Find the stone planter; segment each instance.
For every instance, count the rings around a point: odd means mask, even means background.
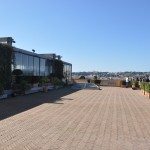
[[[42,87],[32,87],[31,89],[26,91],[25,94],[31,94],[36,93],[42,91]]]
[[[149,98],[150,98],[150,93],[145,91],[145,96]]]
[[[34,82],[33,87],[38,87],[39,85],[39,83],[35,83]]]
[[[48,87],[47,86],[43,86],[43,92],[46,92],[44,93],[48,92]]]
[[[134,90],[138,89],[137,88],[133,83],[132,88]]]
[[[150,98],[150,93],[145,91],[142,89],[141,91],[144,96]]]
[[[47,85],[48,90],[50,90],[54,89],[54,86],[53,85],[49,85],[48,87]]]
[[[64,86],[54,86],[55,89],[59,89],[63,87]]]
[[[5,89],[4,94],[7,94],[7,96],[11,96],[13,92],[12,90],[6,90]]]
[[[7,98],[7,94],[2,94],[4,95],[0,95],[0,99],[3,99]]]

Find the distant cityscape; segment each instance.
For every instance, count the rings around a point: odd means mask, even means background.
[[[134,72],[136,71],[132,72],[128,71],[124,72],[103,72],[94,71],[90,72],[73,72],[72,74],[73,78],[79,78],[81,76],[85,76],[85,78],[94,78],[92,77],[97,76],[97,78],[102,79],[124,79],[126,77],[135,78],[139,78],[143,77],[142,78],[146,77],[150,77],[150,72]]]

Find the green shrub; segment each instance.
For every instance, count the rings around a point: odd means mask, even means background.
[[[145,83],[145,90],[146,92],[150,92],[150,84],[149,83]]]
[[[52,80],[52,84],[55,86],[60,86],[65,84],[59,79],[60,78],[55,77],[53,77]]]
[[[23,74],[22,70],[18,69],[15,69],[12,71],[12,75],[19,76],[23,75]]]
[[[141,82],[140,84],[140,88],[145,91],[148,92],[150,92],[150,83],[146,82]]]
[[[41,85],[45,85],[43,84],[49,83],[49,81],[50,81],[48,77],[42,77],[39,81],[40,86]]]
[[[131,82],[132,86],[134,86],[135,88],[139,88],[139,82],[137,81],[133,81]]]
[[[12,62],[14,61],[13,48],[14,47],[4,44],[0,44],[0,81],[3,85],[3,88],[6,89],[10,89],[11,87],[11,81],[12,77],[11,72]]]
[[[140,87],[143,91],[145,88],[145,83],[143,82],[140,83]]]
[[[52,65],[54,70],[52,74],[51,73],[51,77],[56,77],[61,80],[62,80],[63,77],[64,79],[63,70],[63,66],[64,68],[63,63],[61,60],[53,59],[52,61]]]
[[[21,91],[25,91],[30,89],[30,85],[26,82],[28,81],[22,80],[20,83],[20,89]]]

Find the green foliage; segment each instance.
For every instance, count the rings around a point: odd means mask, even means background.
[[[20,69],[15,69],[14,71],[13,69],[12,76],[12,83],[17,83],[15,84],[19,83],[18,84],[22,81],[24,77],[23,76],[22,77],[23,73]]]
[[[36,76],[24,76],[24,80],[25,80],[29,83],[34,84],[39,83],[40,79],[40,77]]]
[[[150,92],[150,83],[146,82],[141,82],[140,87],[141,89],[147,92]]]
[[[145,83],[143,82],[140,83],[140,87],[143,91],[145,88]]]
[[[22,70],[18,69],[14,69],[16,70],[13,70],[12,75],[19,76],[23,75],[23,74]]]
[[[131,85],[132,83],[132,87],[133,85],[135,88],[139,88],[139,82],[137,81],[132,81]]]
[[[28,81],[22,80],[20,83],[20,89],[21,91],[25,91],[30,89],[30,85],[26,82]]]
[[[141,85],[141,89],[147,92],[150,92],[150,83],[146,82],[142,82]]]
[[[145,90],[146,92],[150,92],[150,83],[145,83]]]
[[[63,73],[63,62],[60,60],[54,59],[53,61],[52,59],[53,70],[54,68],[53,73],[52,75],[51,73],[51,77],[56,77],[61,80],[64,76]]]
[[[9,89],[11,86],[11,67],[13,59],[13,47],[7,45],[1,44],[0,45],[0,80],[3,85],[5,89]]]
[[[42,77],[39,81],[40,84],[42,85],[49,82],[49,78],[47,77]]]
[[[2,83],[0,83],[0,95],[2,95],[4,91],[4,89]]]
[[[64,84],[59,78],[55,77],[53,77],[52,80],[52,84],[55,86],[62,86]]]

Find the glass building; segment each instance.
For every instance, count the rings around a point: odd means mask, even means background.
[[[63,64],[63,74],[65,79],[65,81],[66,79],[69,84],[72,80],[72,65],[70,63],[64,62],[63,61],[64,66]]]
[[[0,37],[0,42],[1,44],[5,44],[13,47],[13,57],[12,62],[13,60],[12,66],[11,64],[12,71],[18,69],[22,71],[24,76],[37,76],[35,77],[49,76],[55,74],[55,70],[57,70],[57,69],[53,62],[57,59],[57,60],[61,60],[61,56],[60,55],[52,54],[40,54],[34,53],[35,51],[32,52],[28,51],[18,48],[12,46],[13,43],[15,43],[14,39],[11,37],[2,37],[1,39]],[[64,76],[63,80],[69,82],[67,83],[71,82],[72,76],[72,64],[62,61],[63,63],[63,76]],[[60,71],[62,74],[62,69]]]
[[[24,50],[18,48],[14,48],[14,62],[12,68],[13,68],[12,70],[16,69],[20,69],[23,73],[24,76],[48,76],[53,73],[53,70],[55,70],[52,65],[52,59],[56,59],[56,55],[55,58],[51,57],[53,55],[49,54],[38,54]],[[67,81],[71,82],[72,76],[72,64],[65,62],[63,62],[63,71],[64,77]]]

